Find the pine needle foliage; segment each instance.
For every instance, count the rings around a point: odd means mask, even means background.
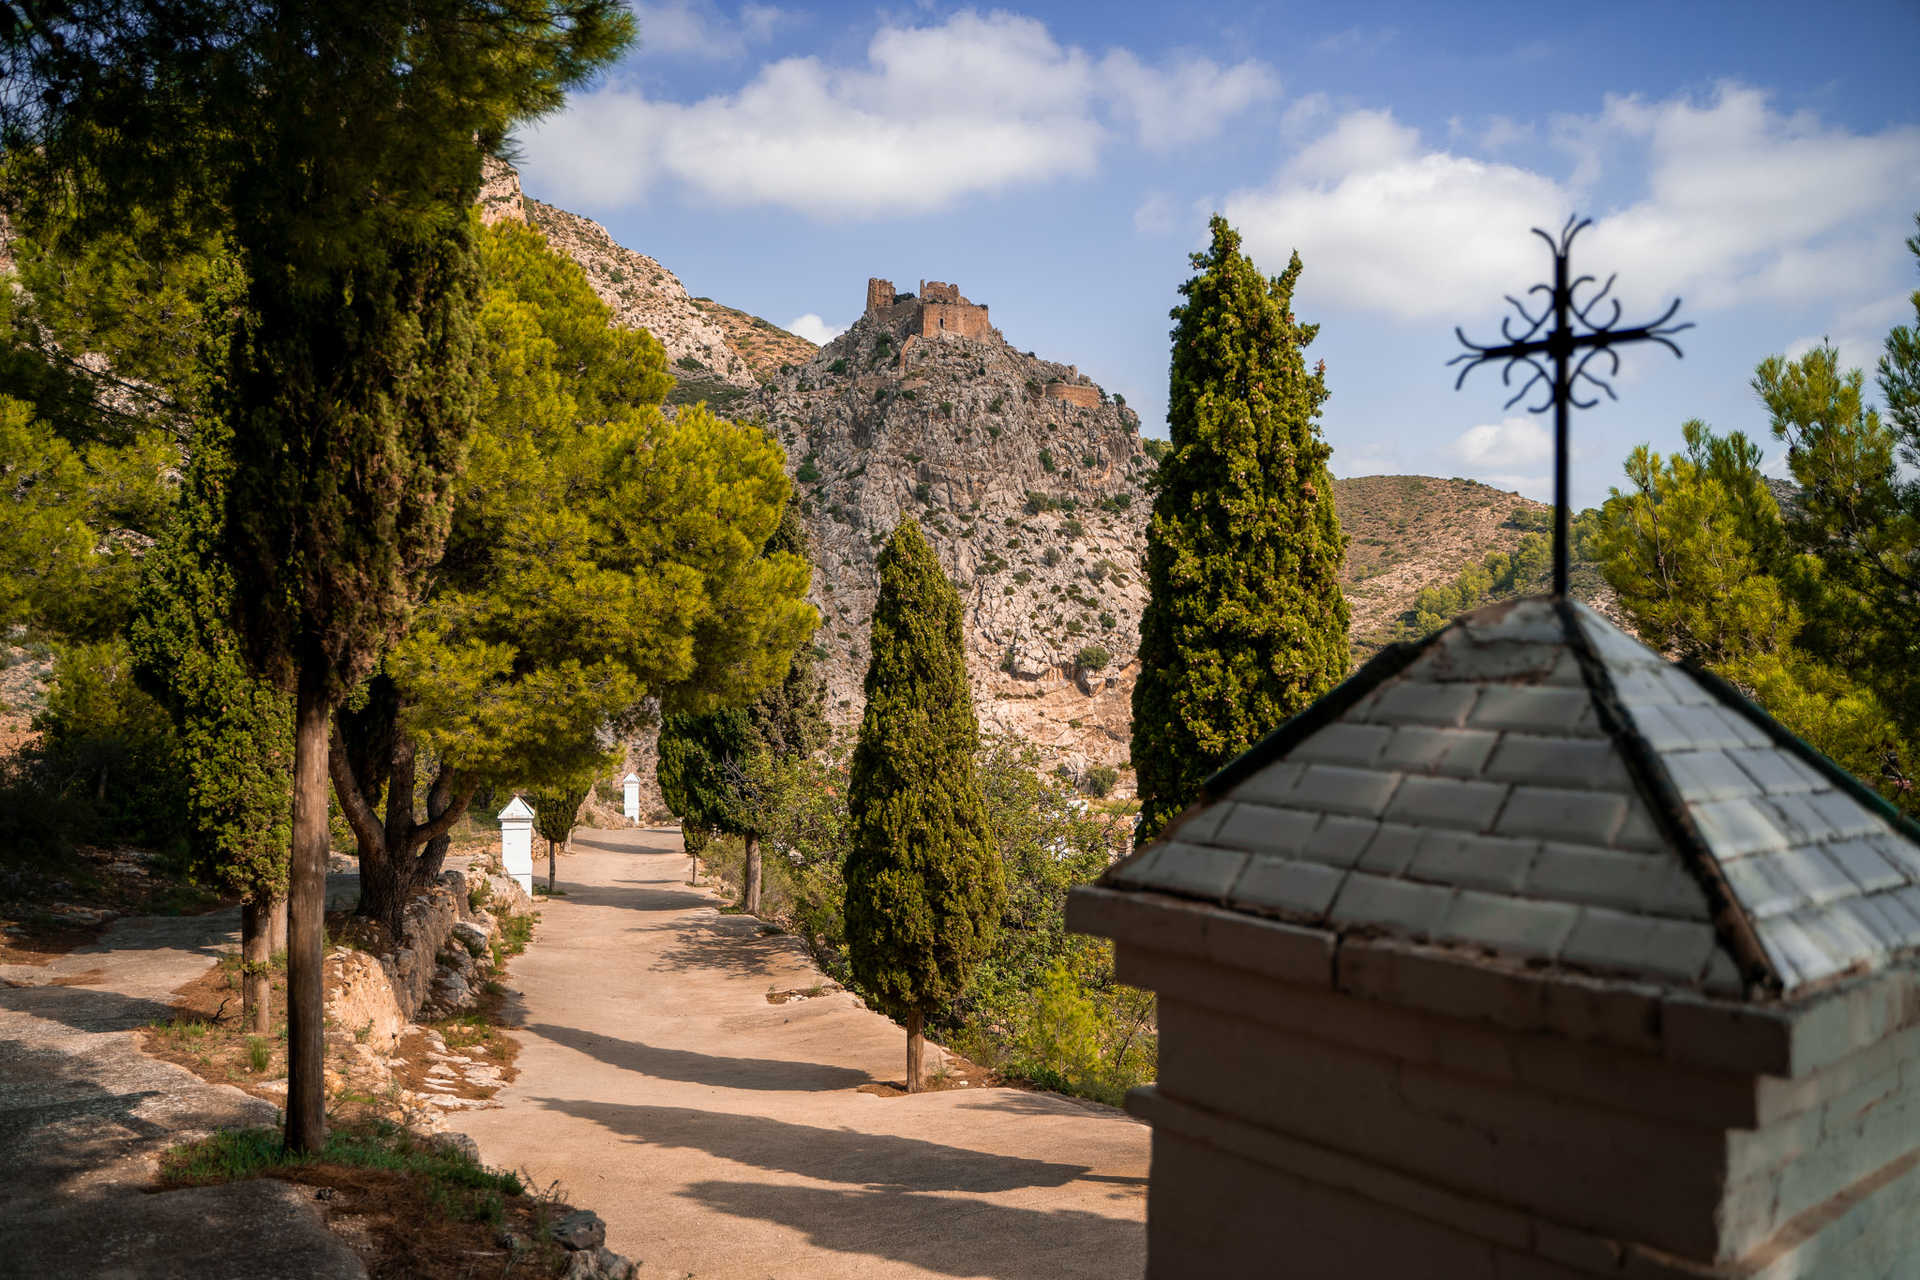
[[[959,597],[917,523],[908,518],[890,536],[878,560],[880,586],[871,629],[871,659],[865,682],[866,707],[851,767],[849,790],[850,841],[845,867],[845,919],[851,968],[860,990],[892,1016],[917,1020],[958,996],[988,949],[1005,897],[1004,879],[975,770],[979,735],[966,672]]]
[[[1347,671],[1349,611],[1337,580],[1345,549],[1318,419],[1327,394],[1323,362],[1309,372],[1303,353],[1318,331],[1292,314],[1292,291],[1303,267],[1296,253],[1280,277],[1265,279],[1240,248],[1240,236],[1216,214],[1210,249],[1191,258],[1198,274],[1180,287],[1186,302],[1175,308],[1169,406],[1170,450],[1160,464],[1146,557],[1150,599],[1141,623],[1141,672],[1133,694],[1132,752],[1142,805],[1137,838],[1149,838],[1198,797],[1203,779],[1338,683]]]

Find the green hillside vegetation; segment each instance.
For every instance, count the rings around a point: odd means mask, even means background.
[[[1350,639],[1356,666],[1392,640],[1422,636],[1461,612],[1496,600],[1550,589],[1550,505],[1470,479],[1403,475],[1342,478],[1334,481],[1335,504],[1349,543],[1341,578],[1352,616]],[[1594,511],[1577,513],[1569,584],[1573,597],[1591,602],[1609,601],[1612,593],[1589,554]]]

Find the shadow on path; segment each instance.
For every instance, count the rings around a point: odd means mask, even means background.
[[[538,1023],[520,1029],[587,1055],[614,1067],[657,1078],[719,1087],[769,1091],[824,1092],[854,1088],[874,1078],[864,1070],[788,1060],[716,1056],[690,1051],[662,1048],[567,1027]]]
[[[919,1191],[1001,1192],[1033,1187],[1059,1187],[1090,1174],[1089,1166],[1006,1156],[910,1138],[796,1124],[763,1117],[683,1108],[590,1102],[536,1097],[536,1104],[599,1124],[642,1145],[702,1150],[720,1158],[769,1170],[864,1187]]]
[[[791,969],[796,963],[806,964],[805,950],[796,938],[781,932],[765,932],[767,926],[759,918],[735,913],[675,923],[676,938],[657,955],[651,970],[658,972],[715,972],[738,978],[762,977],[774,974],[776,967]]]
[[[715,906],[712,898],[685,888],[662,887],[662,883],[630,880],[615,881],[612,885],[585,885],[562,878],[557,882],[565,895],[551,901],[587,906],[649,911],[678,911]],[[536,880],[545,884],[544,868]]]
[[[623,831],[593,830],[576,832],[573,837],[574,849],[591,849],[597,851],[630,854],[644,854],[681,853],[677,845],[681,835],[676,828],[635,828]]]
[[[688,1187],[679,1194],[729,1215],[778,1223],[804,1234],[813,1246],[837,1252],[885,1258],[947,1275],[1025,1278],[1053,1271],[1037,1251],[1063,1258],[1143,1258],[1145,1224],[1074,1210],[1030,1210],[953,1197],[915,1194],[899,1190],[837,1190],[708,1180]]]
[[[107,1032],[127,1030],[170,1020],[175,1012],[166,1002],[82,986],[46,985],[30,987],[0,989],[0,1010],[19,1012],[85,1032]]]

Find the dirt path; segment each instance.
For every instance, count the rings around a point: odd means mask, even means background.
[[[561,866],[564,896],[545,903],[535,945],[514,963],[511,979],[526,1011],[519,1079],[498,1096],[504,1108],[456,1117],[490,1163],[522,1168],[605,1217],[610,1248],[641,1261],[640,1277],[991,1277],[995,1279],[1138,1276],[1143,1269],[1148,1130],[1116,1110],[1054,1096],[1003,1089],[959,1090],[883,1099],[857,1086],[902,1077],[905,1033],[843,992],[770,1004],[768,992],[806,990],[820,981],[796,939],[763,935],[758,920],[719,914],[713,896],[685,884],[688,866],[676,831],[588,832]]]
[[[277,1108],[229,1087],[208,1084],[183,1068],[145,1056],[136,1045],[137,1029],[168,1017],[172,992],[198,976],[237,940],[238,911],[199,916],[126,918],[112,924],[98,941],[42,965],[0,964],[0,1277],[229,1280],[289,1276],[345,1280],[366,1274],[350,1248],[329,1233],[301,1189],[271,1179],[148,1195],[159,1152],[188,1136],[222,1126],[277,1123]]]

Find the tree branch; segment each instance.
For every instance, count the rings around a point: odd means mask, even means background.
[[[331,728],[328,770],[344,814],[361,847],[386,852],[384,830],[362,791],[349,761],[343,736],[337,722]]]
[[[432,818],[426,823],[416,825],[407,841],[407,851],[410,855],[432,840],[447,833],[450,829],[466,812],[480,784],[477,779],[461,781],[454,793],[453,801],[444,812]]]

